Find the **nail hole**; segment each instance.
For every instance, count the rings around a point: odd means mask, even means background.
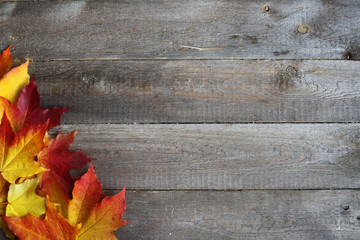
[[[351,60],[352,59],[352,55],[350,51],[346,51],[345,56],[347,60]]]
[[[350,206],[348,205],[341,205],[342,208],[344,208],[342,209],[346,211],[349,210]],[[359,217],[360,217],[360,216],[359,215]]]
[[[360,221],[360,215],[359,217],[358,215],[356,219]]]
[[[262,7],[262,8],[264,12],[269,12],[270,10],[270,6],[266,4]]]

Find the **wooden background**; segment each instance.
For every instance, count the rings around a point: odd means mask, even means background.
[[[306,0],[302,1],[280,0],[269,1],[239,0],[179,0],[24,1],[0,1],[0,35],[1,49],[13,43],[12,51],[17,64],[31,57],[30,70],[39,86],[43,107],[64,106],[73,107],[63,118],[63,125],[53,132],[80,130],[72,149],[82,149],[90,156],[99,159],[93,164],[106,192],[114,194],[126,184],[128,206],[124,218],[133,222],[115,233],[119,239],[352,239],[360,239],[360,72],[360,4],[358,0]]]

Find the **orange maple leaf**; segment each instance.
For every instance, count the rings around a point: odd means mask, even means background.
[[[50,200],[58,205],[59,210],[63,216],[66,216],[72,226],[81,226],[77,237],[78,240],[84,239],[89,240],[103,239],[106,240],[112,240],[117,238],[114,235],[114,230],[129,223],[121,218],[126,208],[125,197],[125,188],[115,196],[102,198],[101,191],[101,184],[97,179],[92,166],[90,165],[88,172],[82,176],[79,180],[75,182],[75,186],[72,194],[74,198],[70,200],[64,190],[61,189],[61,185],[55,182],[58,180],[49,174],[45,175],[48,179],[43,180],[42,190],[48,194]]]
[[[25,217],[20,218],[18,217],[2,217],[8,226],[13,232],[13,233],[21,239],[26,240],[73,240],[77,239],[78,232],[79,230],[79,226],[71,226],[65,218],[58,212],[56,210],[55,206],[47,199],[46,206],[46,215],[44,219],[37,218],[29,214]]]
[[[9,47],[4,50],[0,56],[0,79],[7,73],[12,65],[12,59],[10,51],[11,45]]]

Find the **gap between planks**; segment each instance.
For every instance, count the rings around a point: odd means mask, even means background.
[[[141,192],[241,192],[268,191],[266,192],[273,191],[325,191],[350,191],[348,190],[355,191],[360,191],[360,188],[301,188],[293,189],[290,188],[286,189],[126,189],[126,192],[135,192],[133,193]],[[116,192],[123,190],[119,188],[120,189],[102,189],[102,191],[107,192],[111,192],[118,193]]]
[[[347,61],[360,61],[360,59],[353,59],[349,60],[332,58],[325,59],[313,58],[267,58],[245,57],[233,57],[211,58],[194,57],[190,58],[164,58],[160,57],[158,58],[154,58],[82,58],[74,59],[70,58],[48,59],[29,59],[31,63],[32,62],[66,62],[99,61],[119,62],[124,61],[122,62],[135,61],[209,61],[213,60],[220,61],[237,61],[241,60],[248,61],[282,61],[286,60],[291,61],[340,61],[338,62]],[[15,64],[16,62],[21,63],[27,60],[29,58],[16,58],[12,60]]]

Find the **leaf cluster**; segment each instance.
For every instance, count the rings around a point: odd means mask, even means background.
[[[116,239],[113,232],[118,228],[128,223],[121,218],[126,207],[125,200],[125,189],[116,195],[111,197],[101,193],[102,184],[98,181],[91,163],[87,172],[76,180],[70,174],[71,169],[81,169],[94,159],[87,156],[81,151],[75,151],[68,150],[75,138],[76,132],[64,134],[60,133],[52,140],[47,133],[51,128],[60,124],[60,117],[69,108],[56,107],[48,109],[41,109],[40,99],[34,79],[30,79],[28,72],[28,61],[10,70],[12,63],[12,59],[9,46],[0,56],[0,197],[0,226],[4,231],[9,239],[29,239],[33,240],[40,239],[62,240],[67,239],[89,240],[102,239]]]

